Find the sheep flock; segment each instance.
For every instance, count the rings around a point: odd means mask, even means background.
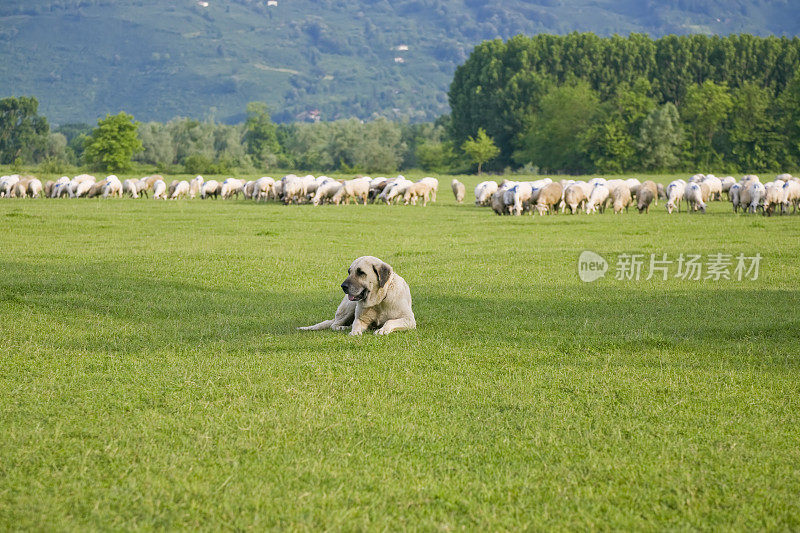
[[[665,187],[650,180],[593,178],[587,181],[564,179],[557,182],[547,178],[530,181],[482,181],[474,189],[475,205],[491,207],[498,215],[577,213],[602,213],[610,206],[615,214],[626,212],[632,207],[640,213],[646,213],[661,200],[669,214],[682,211],[705,213],[708,202],[728,199],[734,212],[776,214],[796,213],[800,202],[800,178],[781,173],[772,181],[763,184],[756,175],[746,175],[738,181],[732,177],[697,174],[687,180],[676,179]],[[414,182],[400,175],[394,178],[360,176],[349,180],[338,180],[325,176],[300,176],[289,174],[277,180],[267,176],[249,181],[241,179],[206,180],[200,175],[191,180],[173,180],[168,186],[163,176],[155,175],[122,181],[114,174],[100,180],[89,174],[82,174],[71,178],[67,176],[44,183],[30,175],[0,176],[0,197],[15,198],[120,198],[124,196],[162,200],[243,198],[258,201],[274,201],[286,204],[329,204],[370,203],[423,205],[436,201],[439,183],[436,178],[426,177]],[[453,178],[450,186],[459,205],[465,198],[465,185]]]
[[[758,176],[746,175],[740,180],[730,177],[719,178],[713,175],[696,174],[687,180],[677,179],[665,186],[649,180],[642,182],[636,178],[622,179],[593,178],[588,181],[579,181],[568,179],[555,182],[548,178],[532,181],[504,181],[500,184],[494,181],[483,181],[475,187],[475,205],[491,207],[497,215],[518,215],[537,212],[541,215],[561,213],[603,213],[607,207],[612,207],[615,214],[626,212],[632,207],[640,213],[646,213],[662,199],[669,214],[681,211],[682,207],[686,213],[705,213],[708,202],[726,200],[732,203],[733,212],[755,213],[759,211],[768,216],[776,213],[787,214],[790,208],[796,214],[800,200],[800,179],[789,174],[780,174],[772,181],[762,184]]]

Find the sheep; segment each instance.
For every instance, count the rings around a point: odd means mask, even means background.
[[[361,198],[365,206],[368,200],[369,190],[370,178],[366,177],[358,178],[350,180],[346,180],[343,185],[344,200],[345,204],[349,204],[349,201],[352,197],[354,203],[358,203],[357,199]]]
[[[632,196],[629,188],[624,182],[616,187],[611,192],[611,196],[615,215],[616,214],[620,214],[624,208],[627,213],[629,205],[632,203]]]
[[[629,178],[625,180],[625,182],[629,189],[631,193],[632,197],[635,197],[638,193],[641,183],[639,179],[633,178]]]
[[[407,188],[404,197],[404,205],[413,204],[411,205],[416,205],[416,200],[421,197],[423,201],[422,205],[426,206],[429,199],[433,193],[433,188],[430,183],[420,180]]]
[[[105,183],[102,188],[102,198],[117,197],[122,197],[123,188],[121,183],[118,177],[114,175],[111,175],[106,178]]]
[[[551,183],[544,187],[539,194],[537,199],[536,208],[540,216],[542,216],[547,212],[554,213],[559,202],[561,201],[563,190],[559,183]]]
[[[220,195],[223,200],[228,199],[235,195],[238,199],[239,194],[243,192],[243,188],[245,183],[244,180],[233,178],[229,178],[224,181],[220,189]]]
[[[176,187],[178,186],[179,180],[174,180],[169,184],[166,196],[167,198],[171,198]]]
[[[655,199],[657,192],[655,194],[652,188],[647,186],[648,182],[644,182],[640,188],[637,197],[637,208],[640,214],[644,212],[649,214],[649,206]]]
[[[320,203],[333,202],[338,195],[339,200],[343,194],[343,185],[337,181],[331,180],[319,186],[312,200],[313,205],[317,207]],[[336,201],[337,205],[338,201]]]
[[[659,183],[657,185],[657,194],[656,199],[667,199],[666,190],[663,184]],[[656,204],[657,206],[657,202],[656,200]]]
[[[586,204],[585,210],[587,214],[594,213],[599,209],[602,214],[605,210],[606,204],[609,198],[610,192],[604,182],[596,182],[592,189],[587,203]]]
[[[701,182],[706,176],[703,174],[696,174],[689,178],[688,183],[690,183]]]
[[[68,195],[68,186],[70,182],[70,178],[66,176],[62,176],[52,184],[51,188],[47,192],[47,187],[45,187],[45,195],[50,198],[56,198],[60,197],[64,195]]]
[[[424,177],[419,181],[426,183],[430,186],[431,190],[431,202],[435,203],[436,201],[439,185],[438,179],[431,177]]]
[[[204,179],[201,175],[197,175],[196,177],[191,180],[190,185],[189,195],[190,199],[195,199],[197,195],[201,193],[203,182],[204,184]]]
[[[215,199],[219,196],[220,188],[220,183],[216,180],[211,180],[204,182],[201,188],[201,198],[205,199],[209,197],[214,197]]]
[[[673,210],[680,212],[680,205],[685,193],[686,183],[684,180],[680,179],[671,182],[667,187],[667,200],[666,207],[668,214],[672,214]]]
[[[186,196],[189,194],[191,187],[190,183],[185,180],[179,182],[173,191],[169,198],[172,200],[176,200]]]
[[[507,207],[504,200],[505,189],[499,188],[491,195],[490,204],[494,212],[499,215],[504,215],[508,213]]]
[[[31,178],[29,182],[27,191],[28,195],[32,198],[39,198],[43,191],[43,187],[41,181],[36,178]]]
[[[800,202],[800,182],[792,180],[788,180],[783,187],[783,194],[782,213],[785,214],[788,210],[790,203],[793,207],[793,214],[797,211],[798,205]]]
[[[384,177],[376,177],[370,181],[369,191],[368,198],[370,202],[374,202],[378,198],[380,194],[391,181]]]
[[[386,187],[379,197],[381,199],[386,202],[387,206],[391,204],[395,197],[399,198],[403,198],[407,189],[415,183],[411,181],[399,176],[396,180]]]
[[[146,181],[148,189],[153,189],[155,182],[159,180],[164,180],[163,176],[159,175],[153,175],[143,178]]]
[[[71,198],[77,198],[87,196],[89,192],[94,186],[96,182],[93,176],[84,175],[74,178],[70,183],[69,193]]]
[[[731,200],[730,195],[730,190],[732,186],[737,182],[732,176],[728,176],[720,179],[721,185],[721,192],[727,195],[729,201]]]
[[[103,180],[95,182],[91,185],[85,195],[88,198],[93,198],[101,195],[105,186],[108,182],[107,179],[103,179]]]
[[[685,193],[685,198],[689,207],[688,212],[691,212],[699,210],[704,214],[706,210],[706,204],[703,199],[702,189],[699,182],[695,181],[696,182],[691,182],[686,186]]]
[[[763,214],[770,217],[778,205],[783,205],[783,181],[774,181],[766,184],[763,202]]]
[[[250,180],[245,183],[242,189],[243,194],[245,199],[251,199],[254,197],[255,185],[255,180]]]
[[[475,198],[475,204],[478,206],[486,206],[490,205],[492,196],[498,189],[498,184],[493,181],[484,181],[477,185],[474,192]]]
[[[29,193],[29,186],[32,180],[37,178],[30,176],[22,176],[16,182],[12,188],[10,197],[26,198]]]
[[[273,178],[264,176],[255,181],[254,192],[254,198],[258,201],[265,200],[269,198],[271,192],[271,188],[273,187],[275,182]]]
[[[9,176],[4,176],[0,177],[0,197],[10,197],[12,192],[13,188],[20,179],[19,175],[11,175]]]
[[[465,185],[456,179],[453,179],[451,183],[451,187],[455,198],[457,203],[462,204],[465,196]]]
[[[642,183],[637,193],[637,205],[640,196],[643,192],[643,189],[647,189],[651,191],[652,195],[651,201],[657,206],[658,192],[658,188],[656,183],[651,180],[647,180]],[[648,194],[643,196],[649,196]]]
[[[44,185],[43,189],[43,193],[44,197],[49,198],[53,197],[52,196],[53,190],[56,184],[56,182],[51,180],[47,180]]]
[[[740,195],[742,187],[739,183],[734,183],[730,188],[728,192],[730,202],[731,201],[734,213],[737,213],[740,205]]]
[[[533,188],[529,182],[519,182],[511,189],[512,194],[510,210],[512,214],[519,216],[526,210],[530,209],[532,192]],[[560,187],[560,183],[555,185]]]
[[[123,194],[128,194],[132,198],[139,198],[138,183],[139,180],[131,179],[125,179],[122,185]]]
[[[281,200],[283,197],[283,188],[284,182],[281,180],[279,180],[274,182],[271,188],[270,192],[270,196],[275,200]]]
[[[763,207],[763,201],[766,191],[764,185],[757,181],[750,181],[747,185],[743,186],[739,194],[740,200],[740,204],[746,212],[756,213],[759,207]]]
[[[579,183],[573,183],[567,187],[564,193],[564,204],[569,207],[571,214],[575,214],[585,205],[588,200],[584,187]]]
[[[709,186],[710,194],[710,200],[721,200],[722,192],[722,181],[714,175],[708,175],[701,181]]]
[[[281,181],[282,185],[281,189],[283,202],[286,204],[290,203],[294,201],[299,203],[300,198],[303,194],[303,184],[301,178],[293,174],[290,174],[283,177]]]
[[[167,200],[167,186],[163,180],[158,180],[153,183],[153,199],[158,200],[156,199],[160,199]]]

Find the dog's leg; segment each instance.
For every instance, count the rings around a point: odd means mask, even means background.
[[[375,335],[386,335],[396,331],[402,331],[416,328],[416,322],[412,319],[403,318],[399,319],[388,320],[381,328],[375,331]]]
[[[335,320],[327,320],[320,323],[311,326],[303,327],[299,327],[296,329],[301,330],[309,331],[314,330],[322,330],[331,328]]]

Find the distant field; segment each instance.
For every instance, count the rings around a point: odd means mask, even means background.
[[[707,215],[667,215],[661,203],[648,214],[499,217],[471,203],[476,177],[468,178],[466,204],[456,205],[444,176],[437,204],[429,206],[286,206],[245,201],[62,200],[0,199],[0,507],[0,529],[28,530],[233,529],[617,529],[798,530],[800,523],[800,217],[734,216],[727,203],[713,203]],[[340,284],[352,259],[365,253],[385,259],[410,283],[419,330],[380,337],[294,330],[331,316],[341,297]],[[620,254],[762,255],[758,280],[728,281],[648,280],[616,281],[613,263]],[[612,264],[605,278],[587,285],[578,279],[577,259],[583,249],[598,252]]]

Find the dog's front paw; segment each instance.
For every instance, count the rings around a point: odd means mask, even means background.
[[[390,329],[388,329],[384,327],[381,328],[375,331],[375,335],[387,335],[391,333],[393,331]]]
[[[333,326],[330,328],[334,331],[343,331],[351,328],[349,327],[351,326]]]
[[[358,336],[362,335],[362,330],[352,330],[349,335],[354,336]]]

